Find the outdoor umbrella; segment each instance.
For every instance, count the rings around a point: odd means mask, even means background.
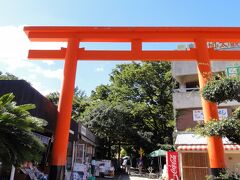
[[[158,157],[159,167],[159,173],[163,172],[162,171],[161,156],[166,156],[166,151],[159,149],[157,150],[156,150],[152,152],[147,156],[152,157]],[[159,161],[160,159],[160,163]]]
[[[150,153],[149,156],[149,157],[153,157],[166,156],[166,151],[159,149],[157,150],[156,150]]]

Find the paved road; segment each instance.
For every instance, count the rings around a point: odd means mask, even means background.
[[[158,180],[156,178],[154,179],[150,179],[147,177],[135,176],[129,175],[131,176],[127,175],[121,175],[115,180]]]
[[[150,179],[147,177],[145,177],[137,175],[133,175],[121,174],[123,175],[116,176],[116,177],[112,179],[104,178],[97,178],[97,180],[158,180],[157,178],[153,179],[152,178]]]

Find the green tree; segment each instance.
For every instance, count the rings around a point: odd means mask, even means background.
[[[19,78],[12,74],[8,73],[3,74],[0,70],[0,80],[19,80]]]
[[[88,128],[93,131],[93,133],[103,140],[103,146],[105,146],[107,150],[107,157],[111,159],[111,149],[113,145],[117,145],[122,143],[126,143],[127,140],[130,135],[131,137],[132,131],[132,115],[131,115],[129,107],[128,108],[126,104],[117,103],[119,104],[112,104],[108,101],[102,101],[97,104],[86,111],[85,114],[83,121],[85,125],[87,125]]]
[[[87,97],[84,92],[79,89],[77,86],[74,90],[74,94],[72,108],[72,119],[76,121],[79,121],[81,117],[83,112],[85,111],[86,107],[88,107],[90,102],[89,101]],[[59,101],[60,93],[58,92],[53,92],[49,94],[46,97],[57,106]]]
[[[131,118],[131,135],[128,136],[126,142],[138,149],[142,147],[146,150],[152,150],[153,148],[160,147],[160,144],[172,144],[172,135],[174,124],[174,120],[172,102],[172,91],[174,83],[171,73],[171,67],[170,63],[162,62],[147,63],[134,63],[117,65],[110,75],[110,85],[101,85],[97,87],[95,91],[92,92],[91,99],[97,103],[101,103],[102,101],[106,101],[110,104],[116,104],[121,103],[128,106],[130,111],[129,115]],[[105,123],[104,119],[103,121],[99,121],[99,123]],[[115,122],[113,118],[112,123]]]
[[[206,100],[217,103],[221,103],[223,102],[235,100],[239,102],[240,102],[240,77],[223,77],[220,79],[216,79],[209,81],[202,91],[202,95]],[[201,135],[206,136],[219,136],[226,137],[231,141],[235,143],[240,144],[240,107],[238,107],[233,113],[231,117],[226,118],[220,121],[217,121],[213,119],[210,121],[204,124],[199,125],[195,128],[195,132]]]
[[[14,97],[15,96],[11,93],[4,95],[0,97],[0,161],[3,162],[3,165],[6,166],[13,164],[13,165],[18,166],[23,162],[27,160],[37,160],[41,157],[41,153],[43,149],[43,144],[31,133],[34,131],[41,131],[46,124],[44,120],[31,116],[28,111],[35,108],[35,105],[30,104],[20,105],[16,105],[16,102],[13,101]]]
[[[101,86],[97,86],[95,90],[96,91],[92,91],[91,98],[94,100],[107,100],[111,92],[110,86],[108,85],[99,85]]]
[[[50,93],[47,95],[46,96],[51,102],[57,106],[58,106],[58,105],[60,94],[59,92],[54,92]]]
[[[141,130],[143,136],[151,136],[150,139],[153,145],[160,144],[165,144],[172,143],[172,135],[174,124],[174,119],[172,101],[172,91],[174,83],[171,73],[171,64],[166,62],[143,62],[145,63],[140,63],[124,64],[118,65],[113,71],[111,75],[111,86],[112,92],[109,96],[109,98],[115,101],[124,101],[131,102],[133,106],[132,112],[136,119],[136,127]]]

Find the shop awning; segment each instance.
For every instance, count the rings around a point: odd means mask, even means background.
[[[190,152],[197,151],[207,151],[207,138],[196,135],[190,132],[186,132],[182,133],[178,133],[176,139],[175,144],[177,151],[186,151]],[[226,138],[222,138],[222,139],[224,146],[224,150],[227,151],[240,151],[240,145],[234,144]]]
[[[87,143],[91,144],[91,145],[96,147],[96,143],[94,142],[93,142],[86,137],[85,136],[81,136],[81,139]]]
[[[177,151],[207,151],[207,145],[181,145],[177,147]],[[240,151],[240,145],[224,145],[224,150],[227,151]]]

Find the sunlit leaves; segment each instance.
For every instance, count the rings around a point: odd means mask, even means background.
[[[34,131],[41,131],[46,124],[46,121],[32,116],[28,111],[35,108],[35,106],[31,104],[17,105],[13,100],[15,96],[11,93],[3,95],[0,99],[0,160],[5,164],[3,165],[9,164],[13,164],[17,166],[21,164],[23,161],[36,159],[37,161],[41,156],[41,151],[43,150],[43,146],[41,142],[31,133]]]
[[[202,91],[202,96],[207,100],[213,102],[221,103],[223,102],[235,100],[239,102],[240,102],[240,78],[238,77],[224,77],[217,80],[213,80],[209,81]],[[213,120],[201,125],[199,125],[195,128],[195,132],[201,135],[206,136],[219,136],[226,137],[231,141],[234,143],[240,144],[240,109],[239,107],[233,112],[232,117],[230,117],[219,121]]]
[[[210,101],[213,102],[222,103],[222,102],[235,100],[239,102],[240,102],[240,78],[238,77],[225,77],[218,80],[213,80],[208,82],[206,86],[204,87],[202,91],[202,95],[205,99]]]

